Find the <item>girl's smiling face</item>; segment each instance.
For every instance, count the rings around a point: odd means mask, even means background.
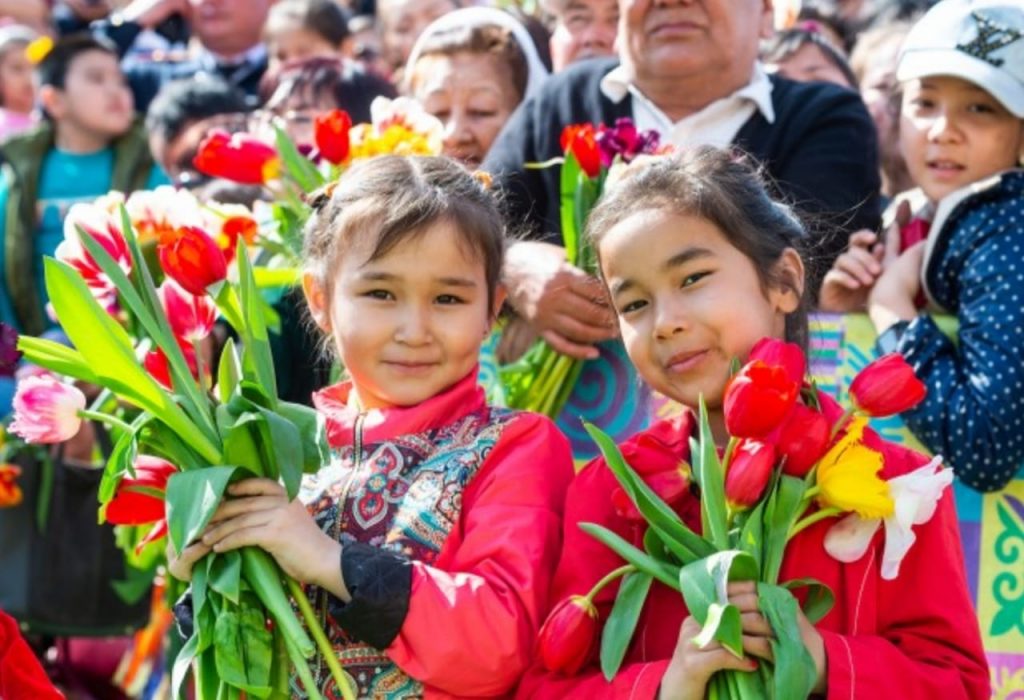
[[[733,358],[744,361],[753,345],[762,337],[784,337],[786,316],[800,306],[799,291],[790,287],[763,284],[754,263],[730,242],[716,225],[702,218],[650,208],[636,211],[610,228],[600,239],[598,250],[602,273],[610,291],[626,350],[642,378],[654,389],[687,406],[696,407],[701,394],[711,410],[719,408]],[[775,277],[803,280],[803,265],[797,252],[788,247],[776,263]]]
[[[484,265],[469,249],[451,222],[442,219],[430,225],[421,234],[403,239],[388,252],[370,261],[374,245],[366,236],[344,252],[337,263],[329,290],[307,275],[303,282],[313,318],[333,339],[340,359],[349,376],[363,409],[416,405],[444,391],[465,377],[477,363],[481,345],[493,320]],[[499,307],[503,299],[499,294],[494,307]]]

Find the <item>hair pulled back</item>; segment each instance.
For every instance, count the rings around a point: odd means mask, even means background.
[[[792,289],[802,298],[799,308],[786,316],[786,339],[807,348],[807,311],[803,280],[787,279],[780,275],[777,264],[788,247],[800,251],[806,240],[805,229],[789,207],[772,199],[762,175],[747,162],[722,149],[704,146],[667,157],[641,158],[623,170],[618,178],[612,179],[588,219],[586,231],[596,251],[600,250],[600,241],[608,231],[637,212],[655,209],[680,216],[695,216],[713,223],[730,243],[752,262],[763,289],[775,288]]]

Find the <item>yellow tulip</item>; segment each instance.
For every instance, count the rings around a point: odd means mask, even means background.
[[[857,417],[852,420],[845,436],[834,445],[820,462],[817,469],[818,502],[824,508],[832,507],[849,512],[855,512],[863,518],[885,518],[894,512],[894,504],[888,483],[879,477],[883,462],[883,454],[864,445],[861,438],[868,419]]]

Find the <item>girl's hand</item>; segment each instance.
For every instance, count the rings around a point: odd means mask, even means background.
[[[191,580],[194,565],[212,550],[200,541],[187,546],[179,555],[175,550],[170,538],[168,537],[166,549],[166,554],[168,565],[168,570],[174,578],[186,582]]]
[[[705,697],[707,684],[714,673],[728,669],[751,672],[757,669],[758,663],[753,659],[741,659],[714,641],[701,650],[692,641],[701,632],[701,625],[690,615],[683,622],[673,656],[661,683],[659,700],[701,700]],[[741,613],[743,636],[743,648],[746,653],[766,659],[770,658],[770,626],[760,612],[757,605],[756,584],[752,582],[729,583],[728,591],[730,602],[738,607]]]
[[[228,487],[227,493],[235,498],[224,501],[214,515],[201,541],[215,552],[222,552],[246,546],[259,546],[273,556],[285,573],[299,581],[322,586],[334,592],[340,592],[337,585],[341,581],[340,562],[341,545],[321,530],[300,501],[288,501],[284,487],[270,479],[254,478],[238,482]]]
[[[659,700],[701,700],[705,697],[707,684],[714,673],[728,669],[751,672],[757,669],[757,661],[752,659],[739,659],[717,642],[713,642],[703,649],[696,647],[692,641],[700,632],[700,624],[691,616],[684,621],[673,657],[661,683]],[[729,601],[738,608],[741,614],[743,637],[743,649],[746,654],[769,661],[773,660],[770,643],[773,634],[770,626],[759,609],[755,582],[737,582],[728,584]],[[817,671],[817,680],[812,693],[823,694],[827,688],[827,667],[823,639],[802,611],[798,611],[798,624],[802,639],[814,660]]]
[[[872,231],[865,229],[851,234],[848,248],[836,261],[824,278],[819,296],[819,308],[824,311],[839,313],[846,313],[862,310],[866,303],[870,290],[882,272],[883,245],[879,243],[879,236]]]
[[[879,334],[898,321],[914,319],[918,314],[914,301],[921,289],[921,274],[925,245],[921,242],[909,248],[890,264],[877,282],[869,295],[868,312]]]

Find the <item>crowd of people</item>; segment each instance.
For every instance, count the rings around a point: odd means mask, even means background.
[[[1024,257],[1024,6],[1017,0],[545,0],[535,3],[403,0],[0,0],[0,321],[26,336],[53,333],[43,266],[62,241],[69,207],[115,190],[128,194],[167,184],[219,202],[269,200],[269,190],[213,179],[194,164],[201,142],[214,129],[272,138],[278,124],[309,154],[316,115],[342,108],[354,122],[369,122],[374,98],[408,96],[443,124],[442,157],[381,157],[353,165],[336,184],[311,196],[302,284],[274,303],[285,332],[274,341],[281,398],[315,405],[326,419],[333,458],[292,503],[272,480],[239,481],[201,539],[168,557],[170,574],[186,582],[202,556],[253,544],[265,548],[323,609],[331,643],[363,697],[702,698],[715,671],[753,668],[718,645],[696,648],[699,631],[679,594],[655,582],[622,670],[609,681],[593,653],[575,675],[550,670],[536,656],[536,634],[556,601],[584,593],[618,565],[616,556],[578,528],[596,522],[642,547],[644,534],[611,502],[615,481],[601,457],[580,468],[559,428],[545,417],[488,406],[475,377],[482,346],[500,317],[499,360],[514,363],[539,338],[563,355],[601,363],[607,348],[621,348],[644,386],[691,410],[705,400],[716,437],[726,436],[722,400],[731,364],[766,336],[807,346],[809,313],[868,314],[879,353],[899,352],[927,388],[927,398],[901,416],[924,449],[943,456],[961,484],[982,494],[1007,490],[1024,464]],[[819,579],[835,592],[835,609],[816,625],[800,616],[802,640],[816,663],[815,693],[832,698],[986,698],[991,681],[957,529],[956,505],[946,494],[892,581],[881,578],[875,558],[844,564],[824,556],[825,522],[796,537],[783,577]],[[564,154],[564,128],[584,123],[611,125],[624,118],[657,134],[670,155],[638,159],[607,186],[585,227],[599,262],[594,275],[566,261],[559,169],[535,167]],[[687,461],[696,422],[688,412],[640,431],[626,445]],[[734,586],[730,598],[743,612],[744,647],[756,658],[772,659],[755,592]],[[868,432],[890,477],[911,473],[928,460]],[[685,494],[672,507],[699,531],[696,499]],[[14,374],[0,378],[0,413],[8,413],[17,387]],[[4,629],[0,625],[0,699],[29,698],[4,683]],[[69,441],[66,454],[91,459],[93,440]],[[595,601],[604,619],[615,597],[611,587]],[[346,382],[330,384],[334,362],[345,368]],[[955,316],[956,330],[940,327],[937,315]],[[822,394],[821,412],[842,412]],[[188,601],[177,612],[187,627]]]

